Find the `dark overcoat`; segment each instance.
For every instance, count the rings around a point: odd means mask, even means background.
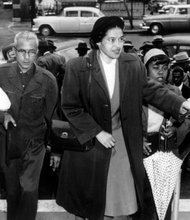
[[[142,104],[143,98],[147,102],[164,111],[172,113],[174,117],[178,117],[179,109],[183,101],[183,99],[175,95],[157,83],[151,80],[147,81],[145,67],[137,56],[133,54],[122,53],[118,59],[119,69],[120,97],[120,109],[121,123],[132,172],[136,188],[136,192],[140,209],[143,199],[143,190],[144,170],[142,156]],[[78,57],[69,61],[66,68],[66,73],[63,84],[62,99],[62,108],[80,142],[83,143],[92,139],[102,130],[112,133],[111,112],[110,100],[104,79],[97,58],[96,51],[92,51],[89,55],[90,63],[84,58]],[[109,165],[111,153],[111,150],[104,147],[95,139],[95,145],[93,149],[88,152],[82,153],[65,151],[63,157],[57,196],[57,203],[62,206],[69,212],[79,216],[87,217],[91,220],[99,220],[103,218],[105,208],[106,188]]]

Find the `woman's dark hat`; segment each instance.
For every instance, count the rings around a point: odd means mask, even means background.
[[[99,18],[95,23],[91,32],[91,41],[96,44],[96,43],[100,42],[105,35],[108,30],[112,28],[117,27],[121,28],[123,31],[124,26],[124,22],[120,17],[116,16],[106,16]]]
[[[74,49],[76,50],[90,50],[90,48],[88,48],[86,43],[85,42],[81,42],[79,43],[77,48]]]

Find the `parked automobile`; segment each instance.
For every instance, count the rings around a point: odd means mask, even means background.
[[[178,0],[150,0],[148,6],[148,11],[149,9],[152,13],[152,14],[157,12],[164,6],[169,4],[170,5],[175,5],[179,4]]]
[[[174,31],[185,31],[189,30],[190,24],[190,5],[189,4],[185,4],[181,5],[171,5],[169,11],[168,9],[166,14],[150,15],[146,15],[143,17],[143,21],[140,26],[141,26],[142,29],[149,31],[153,34],[159,34],[163,32]]]
[[[45,36],[46,36],[50,35],[54,33],[90,33],[95,22],[98,18],[104,16],[104,15],[98,8],[92,7],[82,7],[78,6],[80,7],[68,7],[64,8],[62,12],[59,15],[55,16],[40,16],[34,19],[33,20],[34,24],[32,28],[33,32],[41,32],[39,33]]]
[[[179,35],[173,35],[163,36],[163,43],[162,41],[163,46],[167,49],[169,57],[173,57],[173,55],[183,51],[186,51],[190,57],[190,34],[188,35],[181,35],[177,34]]]
[[[3,0],[2,3],[3,3],[3,7],[6,8],[11,8],[13,3],[13,1],[11,0]]]

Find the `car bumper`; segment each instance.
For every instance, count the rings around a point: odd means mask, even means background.
[[[141,23],[140,26],[141,29],[146,30],[146,31],[150,29],[151,28],[144,23]]]
[[[33,25],[32,28],[32,32],[37,33],[39,33],[39,31],[38,27],[37,27]]]

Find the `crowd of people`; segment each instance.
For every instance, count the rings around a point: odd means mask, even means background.
[[[119,220],[158,220],[155,204],[150,184],[142,161],[157,151],[168,151],[177,152],[190,131],[190,120],[184,116],[190,109],[190,59],[186,51],[181,52],[170,57],[169,52],[162,44],[162,37],[158,36],[151,42],[144,42],[138,51],[131,41],[127,41],[123,33],[124,23],[120,17],[114,16],[105,16],[96,21],[90,34],[89,46],[84,42],[79,42],[77,48],[78,56],[67,61],[64,56],[58,55],[53,41],[44,39],[40,41],[34,33],[27,31],[20,32],[15,36],[14,43],[1,50],[5,59],[4,64],[0,65],[0,86],[8,96],[11,106],[7,111],[0,111],[0,138],[1,142],[0,155],[0,187],[7,201],[7,220],[26,220],[35,220],[39,195],[38,191],[41,189],[70,213],[75,215],[75,220],[111,220],[115,218]],[[51,144],[51,125],[54,118],[68,121],[80,144],[93,143],[91,150],[85,152],[71,151],[58,152],[56,146]],[[167,210],[165,220],[171,220],[172,199]],[[184,169],[190,170],[190,160],[187,156]],[[44,182],[44,187],[40,186]],[[44,177],[47,181],[43,182]]]

